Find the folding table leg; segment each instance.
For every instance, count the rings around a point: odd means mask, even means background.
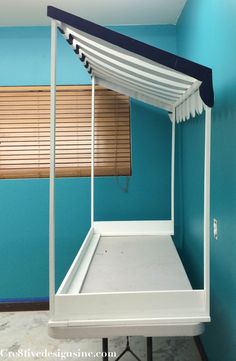
[[[127,337],[127,341],[125,349],[123,351],[115,360],[116,361],[120,360],[124,355],[126,352],[130,352],[136,360],[141,361],[139,357],[134,353],[130,347],[129,341],[129,337]],[[147,337],[147,344],[146,342],[147,348],[147,361],[153,361],[152,339],[152,337]],[[103,338],[102,341],[103,360],[104,361],[109,361],[108,354],[108,338]]]
[[[147,361],[151,361],[153,360],[153,356],[152,343],[152,337],[147,337]]]
[[[103,357],[103,361],[108,361],[108,338],[103,338],[102,341],[102,347]]]

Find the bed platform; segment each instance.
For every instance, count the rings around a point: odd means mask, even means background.
[[[104,229],[103,233],[97,233],[96,228],[91,229],[82,247],[76,257],[55,297],[55,320],[49,322],[50,335],[60,338],[83,337],[98,337],[130,335],[157,336],[178,336],[196,335],[203,332],[205,326],[200,322],[196,322],[193,316],[187,315],[194,312],[194,304],[187,304],[187,299],[193,291],[171,236],[166,234],[166,226],[171,225],[167,222],[143,221],[137,223],[143,226],[143,231],[134,229],[136,222],[129,222],[97,222],[97,230]],[[122,226],[124,230],[120,235],[112,234],[110,229],[117,224],[121,230]],[[155,235],[151,230],[153,226],[162,227],[162,231]],[[210,319],[202,311],[201,318],[203,322]],[[129,224],[130,230],[128,235],[123,234]],[[172,298],[177,296],[176,303],[173,309]]]
[[[214,103],[214,95],[212,81],[212,70],[206,67],[123,35],[54,7],[48,6],[48,15],[51,19],[51,115],[50,138],[50,215],[49,248],[50,318],[48,323],[50,336],[61,338],[86,337],[103,337],[106,350],[108,337],[140,335],[147,336],[150,347],[152,336],[193,336],[202,333],[204,329],[204,322],[210,322],[210,151],[211,129],[211,109]],[[171,171],[170,201],[170,219],[166,220],[97,222],[94,218],[94,171],[96,163],[95,154],[96,133],[95,122],[95,84],[99,85],[167,111],[167,121],[171,121],[172,130],[170,167]],[[55,182],[56,116],[56,64],[57,28],[61,32],[77,57],[91,76],[91,222],[90,229],[80,249],[58,291],[55,290]],[[173,242],[175,216],[174,212],[175,186],[175,134],[176,124],[193,118],[205,111],[204,195],[204,223],[203,232],[204,266],[204,287],[198,290],[192,288]]]
[[[81,289],[81,293],[121,292],[128,292],[168,290],[174,289],[178,290],[185,289],[192,289],[180,260],[171,237],[169,236],[100,236],[95,252],[90,264]],[[74,282],[79,282],[75,278]]]

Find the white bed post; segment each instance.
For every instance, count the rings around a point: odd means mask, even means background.
[[[204,286],[206,306],[206,312],[209,313],[210,307],[210,165],[211,143],[211,108],[206,106],[205,111],[205,139],[204,172]]]
[[[91,108],[92,106],[91,117],[91,227],[93,227],[94,223],[94,143],[95,123],[95,78],[93,74],[92,79],[92,101]]]
[[[175,116],[176,112],[176,108],[173,108],[172,117],[172,137],[171,156],[171,219],[173,230],[173,235],[174,233],[174,194],[175,194],[174,190],[175,184],[175,126],[176,118]]]
[[[55,192],[54,188],[55,174],[55,139],[56,117],[56,59],[57,37],[57,28],[56,21],[52,19],[51,24],[51,94],[50,123],[50,184],[49,217],[49,298],[49,305],[51,316],[55,315],[54,314],[55,288]]]

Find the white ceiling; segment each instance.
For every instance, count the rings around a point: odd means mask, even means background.
[[[92,21],[105,25],[157,24],[176,24],[186,2],[186,0],[110,0],[0,0],[0,26],[30,26],[45,25],[49,24],[49,20],[46,15],[46,11],[47,5],[52,5]]]

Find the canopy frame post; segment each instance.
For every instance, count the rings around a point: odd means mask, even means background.
[[[55,307],[55,157],[56,123],[56,66],[57,44],[57,27],[56,20],[51,20],[51,77],[50,100],[51,104],[50,111],[50,178],[49,185],[50,183],[49,206],[49,308],[52,317],[54,315]]]
[[[172,121],[172,135],[171,154],[171,219],[173,230],[173,235],[174,233],[174,223],[175,225],[174,218],[174,213],[175,195],[175,190],[174,192],[175,186],[175,124],[176,120],[175,119],[176,109],[174,106],[171,119]]]
[[[91,227],[93,227],[94,223],[94,148],[95,128],[95,78],[93,74],[92,76],[92,94],[91,113]]]
[[[206,311],[209,315],[210,305],[210,169],[211,147],[211,108],[205,105],[205,136],[204,167],[204,280],[205,302]]]

